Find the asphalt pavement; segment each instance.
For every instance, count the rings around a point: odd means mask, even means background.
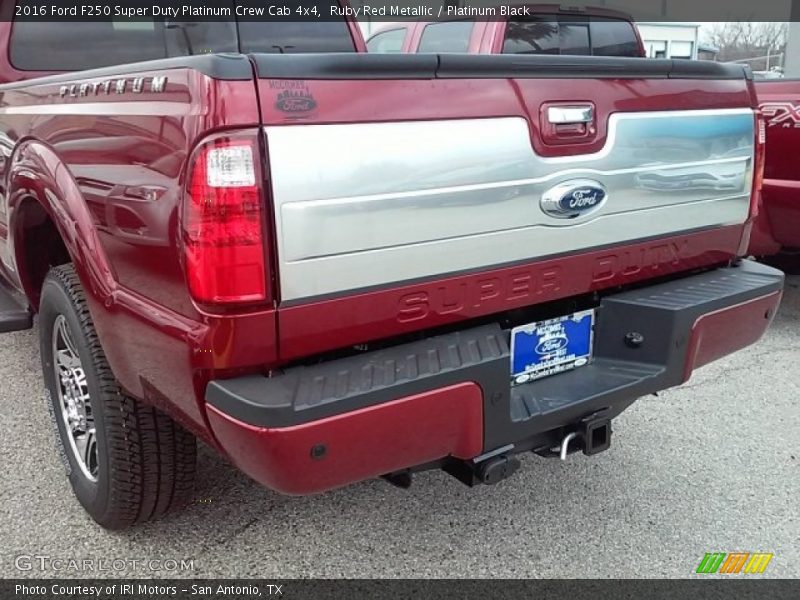
[[[494,487],[468,488],[437,471],[417,476],[411,489],[404,491],[374,480],[312,498],[287,498],[264,489],[204,447],[200,449],[196,503],[181,514],[125,532],[105,532],[85,515],[73,496],[56,453],[42,387],[36,330],[0,336],[0,410],[4,431],[0,439],[0,577],[166,576],[205,577],[692,577],[704,553],[742,551],[775,553],[763,577],[798,577],[800,569],[800,276],[790,276],[783,303],[772,329],[759,344],[698,371],[688,385],[640,400],[615,422],[612,449],[593,458],[573,454],[565,463],[528,456],[516,476]],[[103,571],[79,571],[69,560],[85,561]]]

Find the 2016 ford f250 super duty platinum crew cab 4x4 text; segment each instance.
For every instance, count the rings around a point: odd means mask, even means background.
[[[0,257],[4,286],[2,329],[29,329],[37,312],[44,380],[72,486],[85,509],[105,527],[121,527],[157,516],[189,499],[198,436],[259,482],[285,494],[312,494],[380,475],[402,486],[415,471],[439,467],[467,484],[495,483],[516,471],[521,453],[555,456],[604,451],[611,442],[611,420],[638,398],[685,382],[694,369],[755,342],[767,328],[782,295],[783,275],[770,267],[739,259],[747,251],[761,160],[753,84],[740,66],[631,58],[365,54],[351,22],[267,25],[241,23],[117,28],[114,22],[60,25],[17,22],[0,26],[5,84],[0,87]],[[203,36],[213,52],[188,57],[190,36]],[[93,61],[122,61],[128,64],[57,74]]]

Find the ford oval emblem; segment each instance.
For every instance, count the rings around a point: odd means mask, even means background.
[[[554,353],[566,347],[569,343],[567,338],[563,336],[559,336],[542,340],[536,347],[535,352],[540,355],[545,355]]]
[[[596,211],[607,201],[608,195],[606,188],[599,182],[592,180],[572,180],[560,184],[546,191],[541,197],[541,208],[549,216],[561,219],[573,219],[587,215]]]
[[[302,97],[287,97],[279,99],[276,103],[276,107],[283,112],[297,113],[298,112],[308,112],[316,108],[316,103],[312,98]]]

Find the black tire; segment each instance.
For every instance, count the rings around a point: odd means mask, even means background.
[[[108,364],[91,319],[83,290],[72,265],[63,265],[50,270],[43,285],[39,315],[40,346],[44,378],[59,451],[75,494],[84,508],[95,521],[105,528],[120,529],[157,518],[191,502],[196,462],[196,439],[164,413],[123,393]],[[91,461],[80,461],[71,445],[73,437],[62,414],[61,381],[56,378],[53,333],[57,322],[67,327],[85,375],[85,387],[88,391],[96,436],[96,450]]]

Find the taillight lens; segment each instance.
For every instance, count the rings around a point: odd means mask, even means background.
[[[207,143],[195,152],[187,183],[182,222],[186,272],[190,291],[195,300],[202,303],[240,303],[268,300],[267,263],[264,236],[264,214],[263,201],[256,168],[257,146],[253,139],[220,138]]]
[[[766,155],[766,120],[760,111],[756,111],[756,137],[754,183],[754,195],[762,191],[765,173]]]

